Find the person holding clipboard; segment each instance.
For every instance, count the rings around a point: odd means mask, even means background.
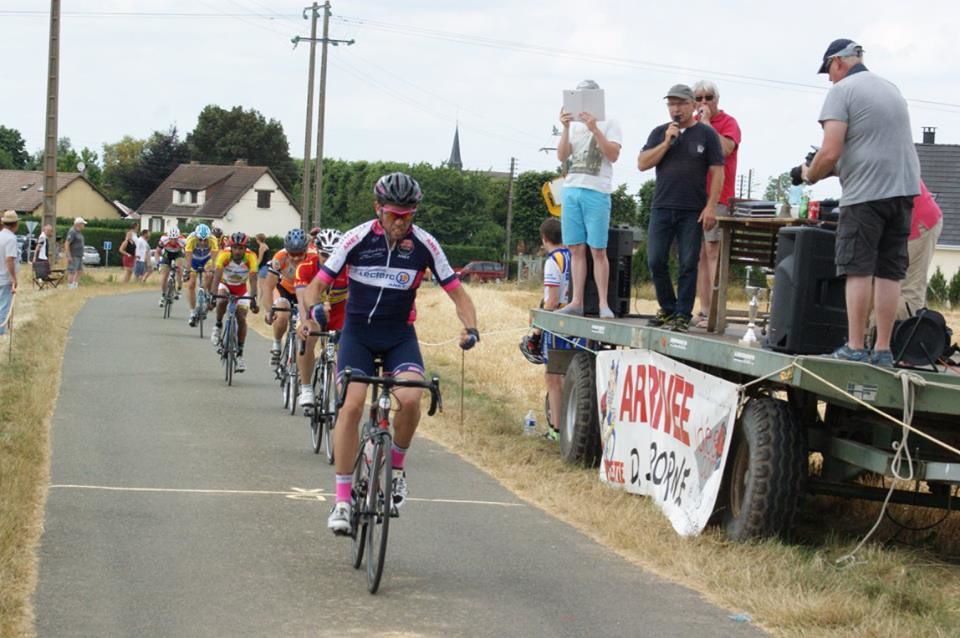
[[[565,164],[566,173],[561,204],[561,222],[563,243],[570,248],[573,291],[571,302],[557,312],[582,316],[587,268],[587,245],[592,253],[594,267],[593,271],[599,299],[599,317],[604,318],[614,317],[607,298],[609,267],[606,251],[611,208],[612,176],[612,165],[618,160],[622,142],[621,128],[617,121],[605,117],[602,91],[594,80],[585,80],[579,83],[575,92],[565,92],[564,107],[578,104],[597,112],[596,115],[585,110],[574,113],[562,108],[560,118],[563,128],[557,151],[559,160]]]

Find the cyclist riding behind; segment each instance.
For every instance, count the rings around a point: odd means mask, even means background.
[[[247,248],[248,238],[244,232],[235,232],[230,238],[230,248],[219,253],[216,260],[212,289],[223,295],[245,296],[250,291],[254,295],[257,288],[257,265],[256,256]],[[239,373],[245,371],[245,364],[242,357],[247,328],[246,313],[247,306],[256,314],[259,310],[256,299],[250,300],[239,300],[237,309],[238,347],[235,370]],[[211,342],[215,345],[220,343],[223,317],[226,311],[228,299],[218,299],[216,306],[216,324],[211,336]]]
[[[180,267],[182,275],[185,241],[181,236],[178,226],[174,226],[161,236],[157,248],[160,259],[161,296],[159,303],[160,308],[164,306],[167,289],[168,272],[174,264]],[[181,279],[177,278],[177,287],[175,298],[178,299],[182,283]]]
[[[289,325],[290,311],[297,302],[295,282],[297,269],[306,259],[315,253],[311,246],[307,235],[301,228],[294,228],[287,233],[284,240],[284,248],[276,252],[269,264],[261,294],[261,303],[266,310],[265,323],[273,327],[273,342],[271,348],[271,365],[276,366],[280,359],[283,338]],[[300,379],[309,378],[311,368],[307,368],[307,376]],[[274,307],[285,310],[280,312],[273,312]],[[304,404],[302,386],[300,403]],[[301,374],[303,374],[303,366],[299,366]],[[311,396],[308,405],[313,402]],[[312,385],[309,392],[312,394]]]
[[[295,280],[296,294],[300,316],[307,317],[304,297],[306,288],[318,273],[321,267],[327,260],[341,238],[341,233],[334,229],[324,229],[319,231],[315,241],[317,252],[309,254],[297,268]],[[331,285],[320,297],[327,320],[325,330],[336,331],[342,330],[345,314],[348,281],[347,276],[348,268],[344,267]],[[298,360],[301,378],[305,382],[300,386],[300,406],[310,406],[315,399],[310,381],[315,361],[315,346],[317,337],[310,336],[307,340],[303,355]]]
[[[419,185],[411,176],[397,172],[380,177],[374,188],[376,218],[348,231],[303,293],[310,311],[301,324],[301,331],[318,330],[325,317],[320,297],[347,264],[350,268],[346,319],[339,343],[338,374],[348,367],[360,374],[372,375],[375,355],[383,355],[383,374],[403,379],[423,380],[423,362],[414,328],[409,320],[417,290],[427,269],[434,273],[456,307],[457,315],[464,327],[460,337],[460,348],[471,349],[479,340],[475,307],[434,237],[412,223],[422,195]],[[350,534],[352,467],[358,447],[358,424],[362,415],[367,389],[366,384],[349,385],[334,431],[336,467],[336,503],[328,519],[328,527],[336,534]],[[399,405],[394,421],[394,441],[391,453],[395,474],[392,489],[394,507],[402,505],[407,495],[405,458],[419,421],[421,388],[398,388],[393,392]]]
[[[212,267],[219,249],[219,244],[217,238],[213,236],[209,227],[201,222],[188,237],[185,246],[185,261],[188,267],[189,280],[188,285],[188,299],[191,313],[187,323],[193,328],[196,324],[196,289],[198,276],[203,278],[199,285],[209,292],[212,279]]]

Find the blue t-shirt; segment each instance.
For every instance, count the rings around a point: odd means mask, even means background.
[[[679,141],[669,148],[656,167],[656,185],[652,207],[694,211],[700,212],[707,204],[706,178],[710,167],[725,164],[719,137],[713,129],[698,122],[692,126],[682,130]],[[669,124],[663,124],[652,131],[643,150],[648,150],[657,146],[665,140],[665,132]]]

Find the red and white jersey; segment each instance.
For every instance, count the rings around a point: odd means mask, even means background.
[[[171,238],[165,234],[161,236],[158,245],[158,249],[169,252],[180,252],[184,250],[187,241],[183,237]]]

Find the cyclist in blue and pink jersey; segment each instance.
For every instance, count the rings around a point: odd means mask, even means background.
[[[467,351],[479,341],[475,307],[434,237],[412,223],[422,194],[418,183],[408,175],[397,172],[380,177],[374,188],[376,218],[346,232],[330,256],[307,287],[303,297],[309,310],[300,330],[305,337],[309,330],[319,330],[326,319],[320,297],[345,266],[349,266],[346,318],[339,344],[338,373],[349,367],[359,374],[372,375],[375,355],[383,355],[383,374],[409,379],[423,379],[423,362],[411,317],[417,289],[429,268],[456,306],[457,315],[464,327],[460,336],[460,347]],[[348,388],[344,405],[339,412],[334,432],[336,475],[336,502],[328,520],[328,527],[336,534],[350,534],[352,472],[358,444],[358,427],[367,391],[366,384],[352,384]],[[395,472],[392,489],[394,507],[402,506],[407,494],[405,456],[419,422],[421,388],[398,388],[394,393],[399,404],[394,423],[393,465]]]

